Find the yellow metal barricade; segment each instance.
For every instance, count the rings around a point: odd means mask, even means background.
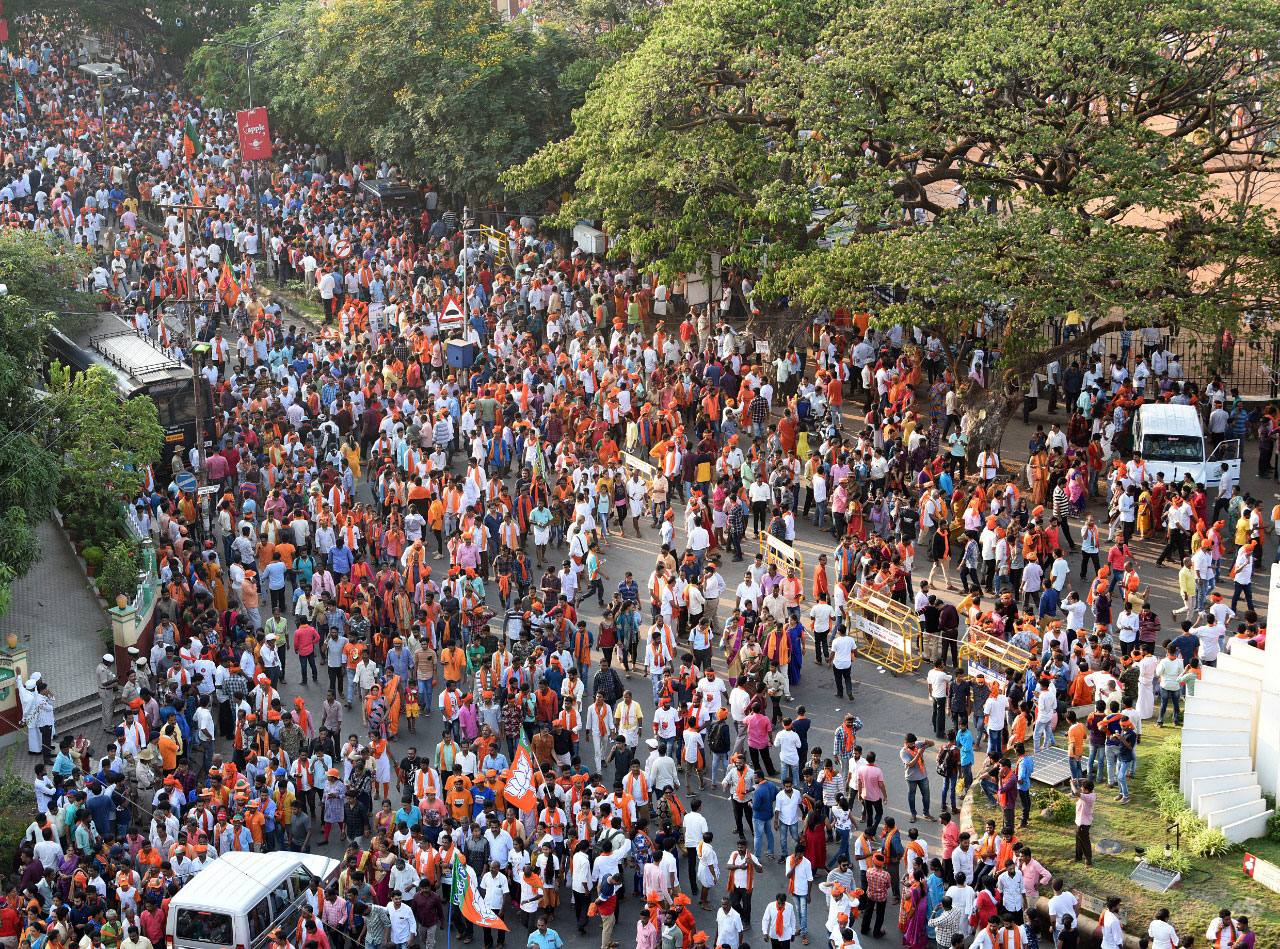
[[[960,646],[959,657],[961,666],[970,676],[999,684],[1002,690],[1008,689],[1010,673],[1021,675],[1032,663],[1032,657],[1028,652],[975,628],[969,628]]]
[[[759,546],[759,552],[763,556],[766,566],[770,564],[777,564],[780,569],[794,568],[803,589],[804,581],[804,558],[796,549],[766,532],[760,535]]]
[[[621,460],[628,471],[637,471],[645,483],[647,488],[651,487],[653,481],[659,474],[658,468],[625,451],[620,453]]]
[[[859,654],[877,663],[896,675],[917,670],[923,662],[922,636],[918,616],[910,607],[892,599],[884,593],[863,584],[858,586],[856,596],[847,603],[848,626],[858,633]]]

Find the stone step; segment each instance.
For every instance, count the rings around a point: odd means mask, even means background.
[[[1191,782],[1189,794],[1189,805],[1193,811],[1200,812],[1200,801],[1204,796],[1218,792],[1251,787],[1257,785],[1258,774],[1252,772],[1240,772],[1229,775],[1218,775],[1198,778]]]
[[[1246,733],[1228,733],[1223,735],[1221,741],[1211,743],[1201,742],[1182,745],[1182,761],[1214,759],[1226,757],[1247,757],[1250,753],[1250,744]]]
[[[1262,788],[1258,785],[1255,774],[1254,781],[1249,784],[1231,788],[1226,788],[1202,794],[1196,807],[1197,812],[1204,814],[1223,811],[1241,805],[1261,800]]]
[[[1193,728],[1212,728],[1224,733],[1240,732],[1251,735],[1253,724],[1248,707],[1237,703],[1231,703],[1226,707],[1205,703],[1194,709],[1189,708],[1184,715],[1184,725]],[[1242,710],[1243,714],[1237,713],[1236,710]]]
[[[1205,819],[1209,826],[1221,828],[1246,819],[1267,811],[1266,801],[1260,797],[1216,811],[1202,810],[1201,815]]]
[[[1226,838],[1237,845],[1253,839],[1265,836],[1267,832],[1267,823],[1274,811],[1269,809],[1249,817],[1236,821],[1221,828]]]
[[[1183,760],[1181,772],[1181,789],[1184,794],[1189,793],[1193,781],[1200,778],[1239,773],[1243,771],[1253,772],[1253,762],[1251,757],[1239,757],[1208,759],[1193,761]]]
[[[1196,694],[1190,697],[1186,703],[1188,709],[1199,705],[1203,702],[1244,704],[1252,710],[1256,709],[1259,698],[1259,694],[1246,688],[1241,688],[1239,682],[1232,684],[1221,681],[1212,682],[1202,681],[1196,685]]]
[[[1230,654],[1224,653],[1219,653],[1217,669],[1231,677],[1238,679],[1243,678],[1255,680],[1259,683],[1264,682],[1265,674],[1263,666],[1263,652],[1255,647],[1241,649],[1237,649]],[[1242,683],[1240,688],[1250,688],[1252,683],[1246,684]]]

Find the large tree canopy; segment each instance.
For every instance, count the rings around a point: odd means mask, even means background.
[[[442,181],[449,190],[474,197],[489,196],[499,175],[510,163],[522,161],[542,144],[567,132],[571,106],[581,98],[582,87],[562,84],[562,72],[574,56],[571,43],[559,30],[534,30],[501,20],[482,0],[346,0],[342,3],[290,0],[223,38],[240,43],[285,32],[256,54],[255,97],[273,109],[273,124],[315,140],[342,145],[353,158],[373,157],[397,162],[405,174]],[[243,61],[234,50],[209,46],[194,56],[188,74],[204,91],[230,98],[237,108],[246,104]]]
[[[879,318],[925,325],[963,359],[967,334],[992,301],[1012,306],[988,388],[968,394],[972,409],[996,403],[997,429],[1015,385],[1050,358],[1044,323],[1075,307],[1096,318],[1092,336],[1126,323],[1206,328],[1231,322],[1245,308],[1273,303],[1278,293],[1276,220],[1251,194],[1273,170],[1267,163],[1277,131],[1274,64],[1280,61],[1280,6],[1273,0],[1181,0],[1152,6],[1140,0],[1008,3],[997,0],[928,0],[910,5],[884,0],[846,4],[752,0],[674,0],[634,52],[606,71],[576,114],[574,135],[543,149],[509,178],[517,188],[562,178],[571,188],[562,219],[602,218],[616,245],[665,271],[690,271],[717,254],[762,267],[760,294],[816,307],[867,304],[869,284],[891,284],[911,292]],[[956,188],[999,209],[994,215],[956,209]],[[1051,353],[1065,356],[1091,341],[1087,336]]]

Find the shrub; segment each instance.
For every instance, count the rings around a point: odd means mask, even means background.
[[[99,588],[106,599],[110,601],[122,594],[131,599],[137,587],[137,567],[135,551],[126,543],[118,543],[113,546],[104,559],[102,574],[99,579]]]
[[[1045,812],[1048,819],[1056,823],[1065,823],[1074,821],[1075,809],[1075,802],[1073,798],[1055,789],[1049,789],[1036,795],[1035,802],[1036,806]]]
[[[1280,810],[1271,815],[1267,823],[1267,838],[1273,841],[1280,842]]]
[[[1154,853],[1148,853],[1145,858],[1150,864],[1185,875],[1192,869],[1191,857],[1181,849],[1171,848],[1167,851],[1159,850]]]
[[[1154,799],[1162,819],[1167,823],[1179,819],[1188,809],[1185,799],[1181,791],[1176,787],[1161,786],[1154,790]]]
[[[1148,761],[1144,759],[1144,784],[1153,791],[1168,787],[1178,789],[1180,774],[1181,744],[1180,737],[1167,741],[1158,748]]]
[[[91,575],[95,574],[102,565],[106,555],[105,551],[100,546],[91,546],[84,548],[82,555],[89,570]]]
[[[1235,845],[1226,838],[1221,829],[1204,826],[1193,832],[1188,843],[1188,849],[1197,856],[1207,858],[1216,858],[1224,856],[1232,851]]]
[[[0,811],[0,866],[11,867],[16,861],[18,846],[25,830],[35,813],[35,799],[30,784],[21,777],[23,769],[15,766],[13,751],[9,751],[0,770]]]

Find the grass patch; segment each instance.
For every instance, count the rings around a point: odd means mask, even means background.
[[[0,808],[0,866],[10,868],[16,864],[17,853],[23,834],[36,815],[35,798],[29,782],[23,778],[20,768],[15,767],[15,751],[11,749],[5,754],[0,766]],[[21,741],[26,741],[25,730]]]
[[[286,284],[285,288],[269,287],[269,294],[272,299],[314,321],[320,323],[324,322],[325,314],[316,292],[307,293],[301,281],[293,281]]]
[[[1051,792],[1039,792],[1033,806],[1031,826],[1019,831],[1019,837],[1050,872],[1063,877],[1069,887],[1097,897],[1120,895],[1130,920],[1129,931],[1145,936],[1147,924],[1161,906],[1169,906],[1178,933],[1195,933],[1199,941],[1211,918],[1224,906],[1249,917],[1260,946],[1280,946],[1280,896],[1244,876],[1242,868],[1244,851],[1280,865],[1280,822],[1276,822],[1278,834],[1235,847],[1186,809],[1180,794],[1169,791],[1170,780],[1176,789],[1180,751],[1180,728],[1146,729],[1139,750],[1138,775],[1130,779],[1131,803],[1125,807],[1114,802],[1115,791],[1103,785],[1099,790],[1092,835],[1096,853],[1093,869],[1074,863],[1074,819],[1062,820],[1059,799]],[[1181,886],[1161,895],[1144,889],[1127,879],[1136,864],[1134,846],[1146,847],[1146,859],[1183,873]],[[1165,828],[1176,819],[1181,825],[1181,848],[1164,859]],[[987,817],[1001,817],[978,793],[974,796],[973,821],[979,828]],[[1102,855],[1096,847],[1103,838],[1121,841],[1126,848],[1117,856]],[[1056,814],[1047,819],[1040,816],[1040,810],[1050,805]]]

